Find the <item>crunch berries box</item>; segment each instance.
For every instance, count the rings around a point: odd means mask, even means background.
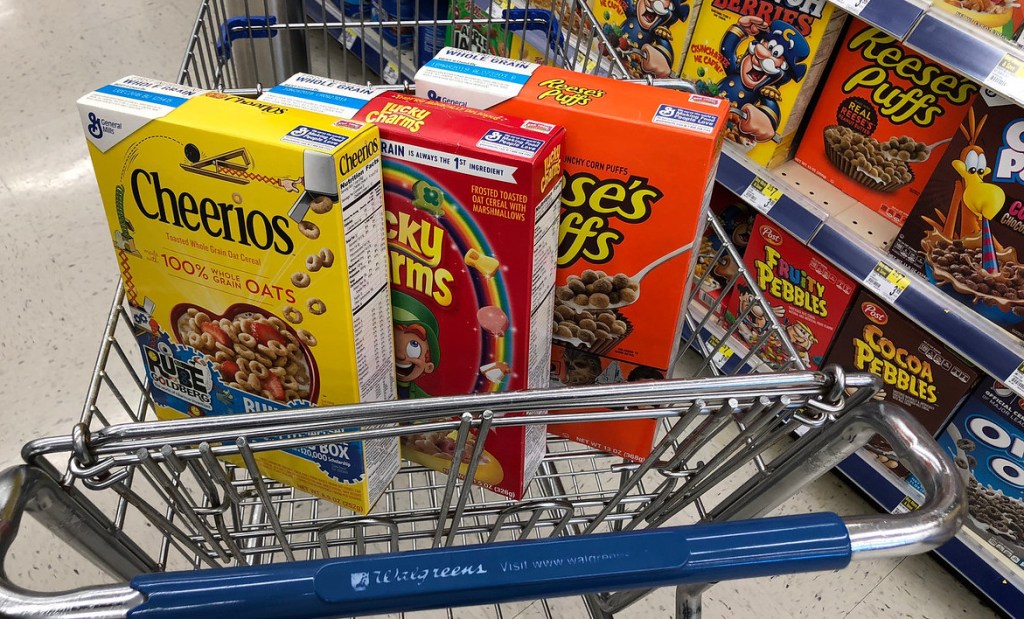
[[[890,252],[949,295],[989,320],[1019,336],[1024,337],[1024,266],[1019,255],[1024,251],[1024,123],[1024,110],[1000,97],[978,96],[970,109],[906,222],[890,247]]]
[[[849,371],[870,372],[882,378],[884,386],[878,397],[907,409],[933,436],[937,435],[958,405],[970,392],[980,376],[976,369],[946,349],[945,345],[928,334],[898,312],[889,310],[878,298],[866,291],[861,291],[853,302],[846,319],[834,338],[832,346],[823,364],[838,364]],[[898,479],[905,479],[909,474],[884,440],[876,435],[866,448]]]
[[[664,376],[672,367],[679,345],[684,295],[710,195],[728,105],[720,100],[448,48],[420,69],[416,77],[417,92],[431,97],[457,101],[478,108],[530,118],[566,127],[559,238],[553,360],[565,359],[566,350],[647,368],[648,374]],[[643,459],[650,452],[655,423],[647,421],[548,426],[550,431],[628,458]],[[564,384],[566,379],[555,363],[555,379]],[[590,358],[591,367],[607,364]]]
[[[127,77],[81,98],[78,104],[124,283],[132,324],[153,386],[152,395],[159,418],[198,417],[395,399],[395,382],[381,181],[379,132],[371,125],[336,126],[331,118],[309,112],[137,77]],[[367,512],[391,481],[399,466],[398,439],[381,439],[343,445],[293,449],[256,455],[262,470],[273,478],[361,513]]]
[[[686,0],[589,0],[589,5],[608,40],[621,56],[632,78],[652,77],[663,78],[680,75],[682,66],[701,0],[692,1]]]
[[[755,220],[749,244],[744,255],[744,263],[755,276],[758,285],[807,369],[818,369],[838,327],[858,287],[854,281],[760,213]],[[744,320],[735,333],[752,347],[764,336],[770,323],[757,306],[744,315],[744,310],[757,297],[741,282],[734,289],[726,300],[725,322],[730,326],[742,315]],[[771,366],[778,367],[785,359],[781,343],[769,340],[757,353]]]
[[[377,124],[382,136],[385,201],[399,399],[505,391],[548,387],[562,152],[563,128],[391,92],[387,93],[299,73],[264,95],[262,101],[296,105]],[[521,498],[538,467],[545,448],[545,425],[505,428],[488,436],[474,483],[514,499]],[[455,446],[454,435],[436,433],[403,437],[404,457],[443,472],[450,469]],[[467,461],[474,447],[471,440],[463,456]]]
[[[896,224],[902,224],[946,150],[947,145],[978,91],[977,85],[925,57],[910,51],[891,36],[858,20],[854,20],[833,64],[796,153],[798,162],[844,192]]]
[[[985,546],[990,546],[995,560],[1024,574],[1024,446],[1024,402],[1006,386],[987,378],[956,414],[939,440],[939,444],[950,456],[967,484],[969,514],[965,528]]]
[[[752,161],[771,168],[788,160],[803,116],[845,21],[845,14],[826,0],[788,1],[784,3],[759,0],[706,0],[701,8],[690,43],[689,52],[683,67],[684,78],[695,81],[699,93],[728,99],[731,106],[727,136],[747,150]]]

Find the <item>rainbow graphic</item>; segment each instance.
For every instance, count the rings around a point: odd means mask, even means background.
[[[387,159],[384,164],[383,175],[385,190],[404,197],[411,202],[414,196],[413,185],[421,179],[445,192],[443,216],[435,218],[434,223],[441,225],[454,241],[463,256],[472,247],[484,254],[496,257],[486,236],[471,216],[470,212],[455,201],[452,192],[435,178],[423,175],[414,168],[392,159]],[[489,280],[474,269],[469,267],[468,271],[473,284],[478,308],[497,305],[508,316],[510,325],[516,324],[516,319],[513,315],[503,272],[499,268]],[[494,337],[481,328],[481,351],[480,366],[493,362],[504,362],[512,369],[514,353],[512,337],[508,333],[503,337]],[[505,391],[511,375],[507,375],[500,383],[494,383],[478,374],[474,389],[475,393]]]

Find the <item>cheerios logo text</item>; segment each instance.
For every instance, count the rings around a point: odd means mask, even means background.
[[[978,90],[978,86],[961,76],[906,50],[895,38],[873,27],[869,27],[850,39],[848,46],[850,51],[858,52],[870,63],[849,77],[843,85],[843,93],[849,93],[858,88],[871,89],[871,99],[881,114],[897,125],[910,122],[922,127],[931,126],[937,117],[945,113],[946,102],[955,105],[964,105]],[[910,82],[909,86],[901,86],[901,81]]]
[[[741,15],[755,15],[769,22],[780,20],[791,24],[805,36],[810,34],[815,21],[821,17],[824,8],[827,4],[826,0],[713,0],[712,6],[718,9]]]
[[[824,284],[813,277],[806,271],[788,263],[774,247],[764,246],[764,260],[755,260],[758,286],[767,293],[774,297],[795,305],[823,318],[828,315],[827,301],[823,298],[825,288]]]
[[[604,180],[585,172],[571,174],[563,171],[562,211],[559,232],[558,266],[562,267],[571,265],[581,258],[595,264],[605,263],[612,259],[615,246],[624,239],[624,233],[613,226],[617,220],[627,224],[638,224],[649,218],[653,205],[664,196],[663,192],[649,183],[647,178],[632,175],[627,180],[613,179]]]
[[[604,90],[587,88],[571,85],[561,78],[546,80],[538,85],[545,90],[537,96],[537,100],[551,99],[562,105],[569,107],[588,105],[594,99],[601,98],[606,94]]]
[[[935,403],[937,399],[937,391],[933,381],[933,371],[930,363],[921,359],[904,348],[899,347],[885,336],[879,325],[869,324],[864,327],[861,338],[854,338],[854,365],[856,369],[870,372],[882,378],[885,383],[896,389],[928,403]]]
[[[178,192],[162,184],[159,172],[136,169],[131,174],[131,189],[136,207],[146,218],[197,233],[201,230],[209,236],[265,250],[272,249],[281,255],[290,255],[294,248],[294,243],[289,234],[291,222],[285,215],[270,216],[259,210],[247,210],[229,200],[219,202],[209,197],[196,197],[187,192]]]
[[[412,105],[404,105],[392,102],[387,102],[382,109],[369,112],[366,116],[367,122],[401,127],[412,133],[418,132],[425,123],[431,112],[425,109]]]
[[[418,220],[408,213],[385,211],[385,217],[390,259],[392,285],[411,289],[431,297],[441,306],[450,306],[453,300],[451,285],[454,280],[452,273],[444,268],[439,268],[445,243],[446,232],[444,228],[426,219]]]

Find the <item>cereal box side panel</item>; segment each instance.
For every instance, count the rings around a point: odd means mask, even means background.
[[[1019,336],[1024,334],[1024,272],[1019,255],[1024,249],[1024,216],[1022,183],[1024,167],[1024,117],[1019,108],[1000,99],[978,97],[922,194],[907,226],[903,228],[892,249],[895,256],[917,258],[919,267],[926,277],[951,296],[993,322]],[[986,262],[983,258],[987,247],[994,260]],[[982,174],[970,172],[981,168]]]
[[[1021,446],[1024,442],[1024,407],[1018,397],[1002,384],[986,379],[958,412],[940,438],[939,443],[967,478],[969,515],[965,527],[992,548],[993,554],[1009,565],[1024,572],[1024,566],[1019,562],[1024,553],[1024,461]]]
[[[736,0],[715,0],[702,5],[683,70],[684,76],[695,82],[700,93],[728,99],[736,112],[731,118],[727,136],[743,146],[754,161],[763,165],[776,164],[776,151],[788,153],[791,146],[784,138],[798,128],[799,118],[789,126],[790,114],[806,105],[806,97],[798,104],[803,89],[813,90],[815,80],[828,56],[829,47],[835,40],[842,17],[831,3],[808,2],[795,9],[764,2],[740,2]],[[783,51],[777,56],[771,51],[776,48]]]
[[[856,284],[815,253],[760,214],[755,221],[753,234],[744,257],[745,265],[752,271],[759,286],[804,364],[809,368],[819,368],[833,336],[856,292]],[[770,323],[757,306],[749,312],[736,333],[751,346],[761,338]],[[731,324],[755,298],[745,287],[740,286],[727,300],[726,322]],[[782,359],[778,343],[769,342],[763,355],[769,363]]]
[[[658,78],[679,75],[686,51],[685,45],[688,33],[695,21],[696,12],[688,0],[674,0],[656,5],[652,0],[590,0],[589,4],[600,26],[610,42],[622,53],[631,77],[641,78],[647,75]]]
[[[903,223],[942,156],[978,91],[976,85],[930,60],[912,52],[889,35],[860,21],[854,21],[845,39],[817,104],[797,153],[798,161],[870,208],[898,224]]]

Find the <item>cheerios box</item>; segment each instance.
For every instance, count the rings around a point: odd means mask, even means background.
[[[731,104],[727,137],[741,146],[755,163],[771,167],[789,160],[805,112],[808,108],[847,16],[827,0],[807,0],[780,2],[761,0],[706,0],[700,9],[683,67],[684,77],[695,82],[698,92],[728,100]]]
[[[934,171],[978,91],[976,84],[926,57],[911,51],[892,36],[859,20],[853,20],[820,93],[795,156],[797,161],[830,184],[897,224],[902,224]]]
[[[417,92],[430,98],[448,100],[499,113],[521,116],[566,127],[564,165],[558,245],[553,359],[565,358],[565,348],[666,374],[678,353],[684,297],[697,251],[691,251],[701,234],[719,155],[728,104],[719,99],[658,88],[454,49],[446,48],[419,70],[416,77]],[[649,455],[655,426],[652,420],[548,426],[550,431],[628,458],[641,459]],[[553,364],[554,378],[565,384],[564,364]],[[592,366],[608,364],[590,359]]]
[[[122,277],[131,321],[152,385],[152,396],[159,418],[211,417],[241,413],[394,399],[396,392],[378,128],[356,122],[339,127],[331,117],[283,106],[137,77],[127,77],[80,98],[78,104]],[[393,478],[400,463],[398,440],[391,438],[259,453],[256,458],[265,475],[358,512],[367,512]]]
[[[409,398],[498,392],[548,387],[552,314],[564,130],[558,125],[467,108],[395,92],[382,91],[299,73],[261,96],[261,101],[295,105],[376,124],[381,132],[387,237],[390,260],[398,398]],[[474,483],[505,496],[522,498],[545,451],[545,425],[538,424],[495,431],[486,436]],[[459,472],[465,476],[477,436],[470,440],[463,454],[455,454],[455,432],[404,436],[402,454],[408,459],[441,471],[449,471],[455,458],[461,460]]]
[[[758,214],[754,222],[748,246],[744,254],[744,263],[753,276],[780,325],[784,329],[793,349],[806,369],[818,369],[857,291],[856,282],[804,244],[763,215]],[[759,304],[754,304],[757,296],[742,282],[732,290],[725,302],[724,323],[729,326],[739,322],[735,332],[741,341],[752,347],[758,347],[758,355],[772,367],[780,368],[792,357],[771,333],[771,321]]]

